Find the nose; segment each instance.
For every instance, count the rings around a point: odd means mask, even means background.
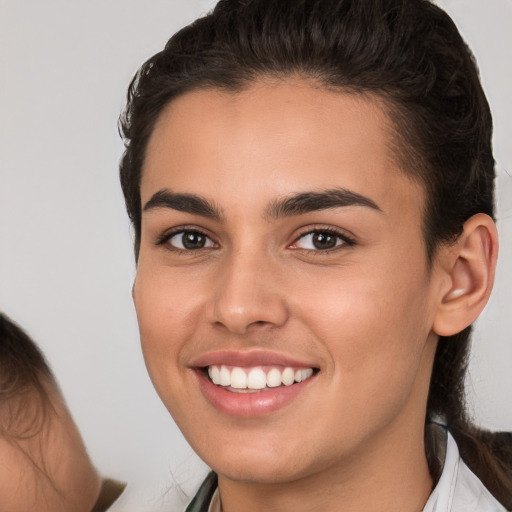
[[[244,334],[250,331],[261,329],[267,329],[284,325],[289,317],[288,310],[283,290],[278,278],[279,274],[276,262],[269,261],[265,258],[254,254],[238,253],[222,263],[216,276],[212,302],[209,309],[210,322],[217,326],[221,326],[233,333]]]

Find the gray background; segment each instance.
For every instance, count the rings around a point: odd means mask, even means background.
[[[0,0],[0,308],[25,327],[44,349],[100,472],[132,482],[127,510],[156,509],[177,493],[174,480],[190,491],[201,476],[196,460],[152,389],[140,353],[137,328],[130,292],[135,270],[132,255],[131,234],[117,177],[117,165],[122,149],[115,123],[123,105],[126,86],[139,64],[162,47],[172,32],[206,11],[215,2],[207,0]],[[468,388],[472,410],[477,422],[494,429],[512,429],[512,265],[512,144],[508,141],[512,134],[512,0],[446,0],[440,3],[450,12],[475,53],[494,116],[499,195],[498,225],[501,237],[501,251],[494,297],[477,325]]]

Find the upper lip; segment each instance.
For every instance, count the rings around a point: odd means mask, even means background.
[[[242,367],[265,366],[270,366],[274,365],[279,366],[305,368],[315,368],[316,366],[308,362],[302,361],[283,354],[265,350],[253,350],[246,351],[220,350],[203,354],[194,359],[190,363],[190,367],[205,367],[213,365],[226,365]]]

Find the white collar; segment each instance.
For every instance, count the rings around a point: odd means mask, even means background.
[[[455,441],[448,431],[447,438],[447,446],[444,467],[440,478],[435,488],[431,494],[422,512],[466,512],[470,511],[487,512],[506,512],[505,508],[493,497],[474,473],[469,469],[461,458]]]
[[[221,512],[221,505],[220,500],[219,491],[218,487],[217,487],[212,497],[208,508],[208,512]]]

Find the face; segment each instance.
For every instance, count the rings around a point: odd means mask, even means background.
[[[142,215],[141,245],[134,295],[145,361],[159,395],[196,452],[223,477],[254,482],[290,481],[346,467],[396,448],[398,441],[417,434],[422,439],[427,391],[436,338],[432,331],[438,285],[435,268],[428,270],[422,231],[423,191],[400,171],[393,158],[389,121],[377,100],[359,95],[327,91],[299,81],[283,83],[259,83],[240,93],[206,90],[189,92],[165,108],[149,141],[141,185]]]

